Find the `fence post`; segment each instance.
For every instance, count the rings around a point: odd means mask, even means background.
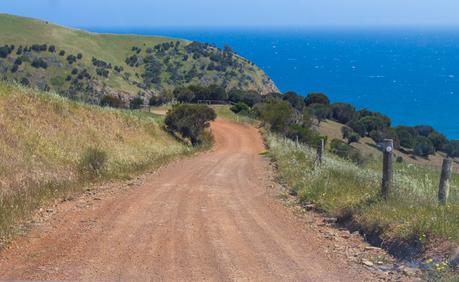
[[[391,191],[393,178],[393,148],[394,148],[392,139],[384,139],[383,146],[383,172],[382,185],[381,192],[382,196],[386,199]]]
[[[447,203],[449,192],[449,180],[451,176],[452,166],[452,160],[449,158],[445,158],[443,161],[441,175],[438,194],[438,200],[440,205],[444,205]]]
[[[320,166],[321,163],[322,164],[323,155],[324,149],[324,139],[321,139],[319,144],[317,148],[317,160]]]

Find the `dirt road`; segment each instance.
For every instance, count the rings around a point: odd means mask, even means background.
[[[111,197],[100,199],[91,208],[83,209],[72,208],[64,209],[49,223],[35,228],[25,236],[17,239],[10,248],[0,253],[0,279],[13,279],[132,280],[217,281],[239,280],[262,281],[363,281],[373,278],[367,273],[350,268],[341,262],[327,257],[316,234],[305,228],[305,224],[268,193],[267,173],[269,166],[260,154],[264,149],[261,137],[255,128],[220,120],[211,126],[216,139],[215,148],[211,151],[170,165],[147,177],[142,185]]]

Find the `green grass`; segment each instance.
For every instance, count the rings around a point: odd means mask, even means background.
[[[150,168],[162,165],[177,157],[194,152],[196,150],[181,143],[161,129],[162,117],[147,112],[120,110],[87,105],[66,99],[54,94],[44,93],[14,85],[0,83],[0,160],[0,234],[0,238],[5,238],[14,233],[14,226],[45,202],[81,191],[87,182],[124,178]],[[89,170],[97,164],[97,172]]]
[[[379,196],[381,173],[379,168],[365,168],[326,153],[323,166],[316,166],[314,162],[316,154],[314,150],[304,146],[297,146],[294,142],[275,135],[269,135],[267,139],[269,148],[269,153],[278,165],[280,175],[292,189],[298,193],[299,200],[304,203],[313,202],[332,216],[344,218],[351,216],[353,221],[363,228],[367,233],[377,233],[384,242],[407,242],[411,240],[421,241],[426,246],[438,239],[449,241],[456,245],[459,244],[459,180],[458,175],[454,175],[451,184],[451,193],[449,202],[446,206],[442,207],[437,204],[437,194],[439,175],[437,170],[418,167],[413,165],[401,164],[396,165],[394,176],[394,185],[392,193],[388,200],[384,201]]]

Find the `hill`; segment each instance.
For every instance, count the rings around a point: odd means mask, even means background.
[[[0,77],[10,81],[14,80],[46,91],[53,90],[64,96],[96,104],[106,95],[119,97],[126,105],[132,97],[139,96],[146,102],[152,95],[160,95],[176,87],[197,84],[207,86],[213,84],[222,85],[227,89],[255,90],[263,95],[277,90],[271,79],[260,69],[252,63],[236,54],[229,47],[222,50],[208,44],[161,37],[129,35],[97,34],[59,26],[43,21],[3,14],[0,14]]]
[[[124,177],[148,167],[160,165],[173,158],[191,151],[191,149],[181,143],[161,129],[162,119],[151,114],[137,111],[119,110],[89,105],[66,99],[54,94],[39,92],[20,86],[11,85],[0,82],[0,160],[0,234],[0,239],[9,232],[9,228],[30,211],[39,206],[43,201],[81,190],[85,183],[92,180]]]

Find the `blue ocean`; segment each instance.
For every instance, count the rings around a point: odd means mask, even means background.
[[[324,92],[335,102],[348,102],[359,108],[365,108],[383,113],[391,117],[394,125],[413,125],[426,124],[431,125],[451,139],[459,139],[459,99],[459,30],[319,30],[297,29],[179,29],[144,29],[88,28],[92,31],[126,34],[159,35],[206,42],[222,47],[225,44],[229,44],[239,54],[249,59],[265,70],[282,92],[291,90],[303,95],[312,92]]]

